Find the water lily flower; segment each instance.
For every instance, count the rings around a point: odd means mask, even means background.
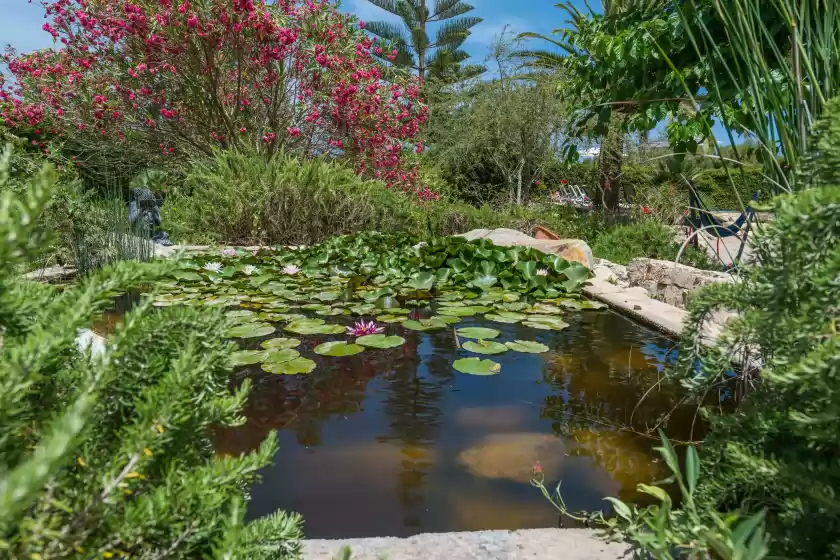
[[[209,262],[204,265],[202,269],[209,271],[209,272],[220,273],[223,267],[221,263],[217,262]]]
[[[226,248],[221,251],[221,255],[227,257],[236,257],[238,252],[234,249],[230,248]]]
[[[289,275],[293,275],[297,274],[300,270],[300,269],[301,268],[296,265],[292,264],[293,265],[288,265],[283,268],[282,271],[285,274]]]
[[[550,274],[549,273],[548,269],[542,268],[536,271],[537,276],[547,276]]]
[[[384,332],[384,327],[378,327],[374,321],[366,322],[363,320],[359,320],[351,327],[347,327],[347,334],[358,336],[377,334]]]
[[[417,249],[428,245],[428,243],[426,242],[422,242],[422,241],[412,246],[412,248]]]
[[[256,272],[257,270],[256,266],[252,265],[247,265],[243,267],[242,271],[245,275],[249,276]]]

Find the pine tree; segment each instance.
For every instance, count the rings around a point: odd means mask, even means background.
[[[473,6],[458,0],[433,0],[434,6],[430,11],[426,0],[367,0],[378,7],[401,18],[401,24],[377,21],[367,23],[366,28],[372,34],[387,42],[399,52],[393,62],[396,66],[411,69],[422,79],[436,78],[453,82],[475,76],[485,71],[481,65],[461,65],[471,56],[461,48],[470,33],[470,29],[484,20],[476,17],[461,17],[473,10]],[[430,24],[439,24],[435,39],[431,40],[428,33]]]
[[[0,546],[4,558],[22,559],[95,558],[244,558],[277,559],[295,556],[299,549],[299,516],[280,513],[245,523],[246,490],[274,454],[277,439],[273,434],[253,453],[237,457],[215,457],[211,440],[211,428],[239,423],[248,385],[233,392],[228,389],[231,344],[224,339],[228,326],[220,312],[176,307],[154,310],[147,299],[123,318],[99,356],[77,348],[76,334],[101,314],[116,293],[153,285],[168,266],[124,262],[89,275],[63,290],[19,278],[18,266],[35,257],[50,237],[37,225],[56,179],[48,167],[32,180],[21,197],[18,185],[10,185],[9,150],[0,161],[0,423]]]

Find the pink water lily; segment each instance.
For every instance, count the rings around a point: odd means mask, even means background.
[[[301,268],[296,265],[292,264],[293,265],[288,265],[283,268],[282,271],[285,274],[289,275],[293,275],[297,274],[300,270],[300,269]]]
[[[377,334],[384,332],[384,327],[378,327],[374,320],[366,323],[363,319],[355,323],[352,327],[347,327],[347,334],[358,336]]]
[[[227,257],[236,257],[238,252],[234,249],[230,248],[226,248],[221,251],[221,255]]]

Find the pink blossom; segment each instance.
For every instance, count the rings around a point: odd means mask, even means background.
[[[362,336],[374,334],[379,334],[384,332],[384,327],[378,327],[374,320],[366,323],[363,319],[355,323],[352,327],[347,327],[347,334],[358,336]]]

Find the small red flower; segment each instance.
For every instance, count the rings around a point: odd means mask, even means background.
[[[537,461],[533,466],[533,474],[535,475],[544,473],[543,472],[543,468],[539,461]]]

